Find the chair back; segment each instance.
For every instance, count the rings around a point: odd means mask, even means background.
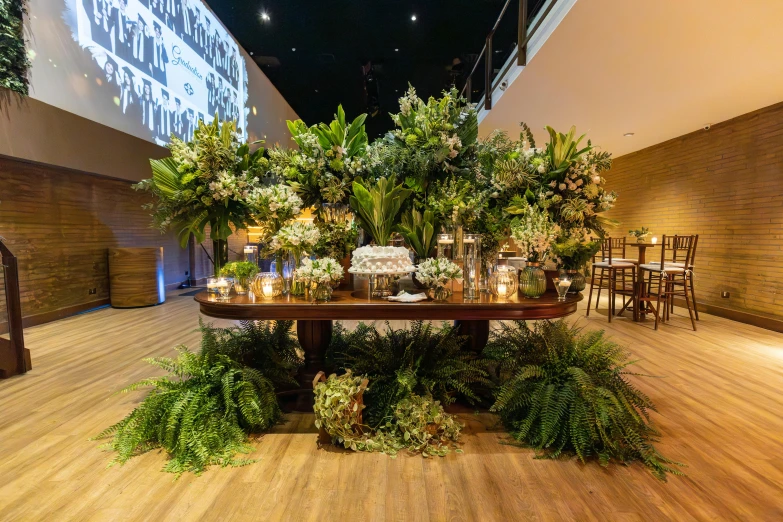
[[[602,260],[609,263],[611,265],[614,258],[626,258],[626,238],[624,237],[617,238],[607,237],[600,239],[601,243],[601,248]]]
[[[693,267],[693,257],[698,236],[696,235],[674,235],[670,236],[664,235],[662,239],[660,264],[662,268],[665,264],[676,263],[681,263],[687,268]]]

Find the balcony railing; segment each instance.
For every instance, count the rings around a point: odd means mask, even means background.
[[[3,279],[7,317],[7,327],[9,335],[8,339],[0,337],[0,379],[24,373],[31,369],[31,363],[29,350],[25,348],[24,343],[17,259],[8,248],[0,236],[0,258],[2,262]]]
[[[527,64],[527,45],[535,35],[558,0],[507,0],[504,5],[496,22],[487,36],[483,47],[467,77],[461,92],[470,102],[475,98],[474,94],[478,93],[479,104],[489,111],[492,107],[492,95],[500,85],[505,75],[513,65],[523,66]],[[498,47],[495,40],[499,37],[504,40],[508,39],[510,33],[513,41],[508,47],[502,43]],[[482,64],[483,66],[483,95],[477,84]],[[509,9],[512,3],[518,4],[516,21],[510,13],[514,9]],[[496,68],[494,63],[500,61],[502,65]],[[515,28],[511,26],[512,21],[517,23]],[[538,14],[537,20],[531,24]]]

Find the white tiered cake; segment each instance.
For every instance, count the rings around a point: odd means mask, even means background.
[[[397,274],[415,271],[415,267],[411,263],[409,251],[403,247],[364,246],[353,251],[351,267],[348,271],[352,273],[375,274]]]

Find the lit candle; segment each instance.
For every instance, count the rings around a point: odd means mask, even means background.
[[[653,236],[652,239],[652,244],[656,244],[657,242],[657,237]]]
[[[262,293],[264,297],[273,297],[274,292],[273,289],[271,282],[266,281],[262,286]]]
[[[498,295],[502,297],[506,297],[507,287],[505,283],[498,283],[497,290]]]

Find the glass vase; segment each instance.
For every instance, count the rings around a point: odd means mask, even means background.
[[[586,286],[586,278],[582,273],[577,270],[565,270],[565,273],[571,281],[571,285],[568,291],[569,294],[575,294],[580,292],[584,290]]]
[[[318,283],[310,286],[310,297],[312,301],[320,301],[324,302],[328,301],[332,298],[333,288],[330,283]]]
[[[527,298],[538,298],[546,292],[546,277],[545,272],[541,268],[539,263],[535,263],[529,262],[521,271],[519,277],[519,290],[522,295]]]
[[[431,299],[435,301],[446,301],[451,297],[453,289],[441,286],[437,287],[429,287],[426,291],[427,296]]]
[[[237,295],[247,295],[250,283],[250,278],[246,277],[236,277],[234,284],[234,289]]]

